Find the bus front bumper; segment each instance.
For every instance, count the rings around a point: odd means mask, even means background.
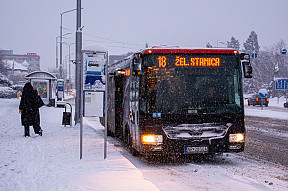
[[[226,137],[202,140],[176,139],[164,139],[162,144],[143,144],[142,150],[142,154],[151,155],[167,155],[173,154],[177,155],[186,154],[186,155],[193,154],[212,154],[221,153],[228,152],[226,153],[239,152],[243,152],[244,150],[245,142],[229,142],[229,137],[225,136]]]

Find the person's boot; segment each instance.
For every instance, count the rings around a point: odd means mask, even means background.
[[[29,136],[28,137],[30,136],[29,127],[28,125],[28,127],[24,127],[24,133],[25,131],[24,135],[25,137]]]
[[[43,130],[41,129],[38,134],[41,136],[42,136],[42,134]]]

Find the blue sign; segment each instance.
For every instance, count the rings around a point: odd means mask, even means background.
[[[155,118],[161,118],[161,113],[152,113],[152,117]]]
[[[257,53],[252,53],[252,57],[253,59],[257,58]]]
[[[58,91],[64,91],[63,81],[58,81],[57,84]]]
[[[92,75],[86,74],[85,79],[84,86],[84,90],[105,90],[105,82],[103,80],[104,76],[98,75]]]
[[[105,53],[93,53],[87,52],[89,53],[84,53],[83,60],[84,58],[85,69],[85,73],[87,74],[91,74],[104,75],[105,56]]]
[[[276,83],[275,88],[277,90],[287,90],[288,88],[288,79],[279,79],[274,82]]]
[[[265,89],[260,89],[259,92],[259,96],[262,98],[266,98],[268,95],[268,91]]]
[[[287,49],[282,49],[281,52],[282,54],[286,54],[287,53]]]

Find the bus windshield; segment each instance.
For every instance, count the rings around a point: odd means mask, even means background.
[[[152,54],[150,55],[145,55],[143,59],[142,69],[143,75],[141,76],[140,95],[140,111],[149,114],[157,113],[166,114],[183,114],[183,112],[187,114],[196,114],[200,112],[207,113],[212,112],[222,114],[220,113],[238,112],[243,111],[243,103],[240,62],[235,55],[220,55],[170,54]]]

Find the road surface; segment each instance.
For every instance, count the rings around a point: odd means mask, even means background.
[[[133,157],[123,143],[115,138],[109,137],[109,142],[113,144],[125,157],[139,169],[148,180],[152,182],[161,190],[251,190],[288,190],[288,173],[287,169],[288,163],[288,130],[288,120],[281,120],[270,118],[246,116],[246,126],[247,128],[245,152],[236,154],[223,154],[212,159],[201,160],[180,158],[177,162],[161,158],[147,159],[140,157]],[[286,109],[269,107],[267,109],[286,112]],[[275,169],[282,171],[283,175],[277,173],[273,174]],[[234,187],[228,183],[232,178],[235,183]],[[276,180],[284,181],[284,183],[275,183]],[[234,178],[242,175],[241,179]],[[254,109],[261,109],[259,106]],[[247,182],[244,180],[249,180],[252,182]],[[277,184],[278,188],[274,187]]]
[[[246,136],[246,141],[245,154],[272,162],[284,165],[284,166],[288,166],[288,108],[272,107],[268,107],[262,108],[266,110],[276,111],[287,112],[287,120],[283,120],[275,118],[260,117],[252,116],[245,116],[247,129]],[[261,109],[261,107],[256,107],[250,106],[247,108],[257,109]]]

